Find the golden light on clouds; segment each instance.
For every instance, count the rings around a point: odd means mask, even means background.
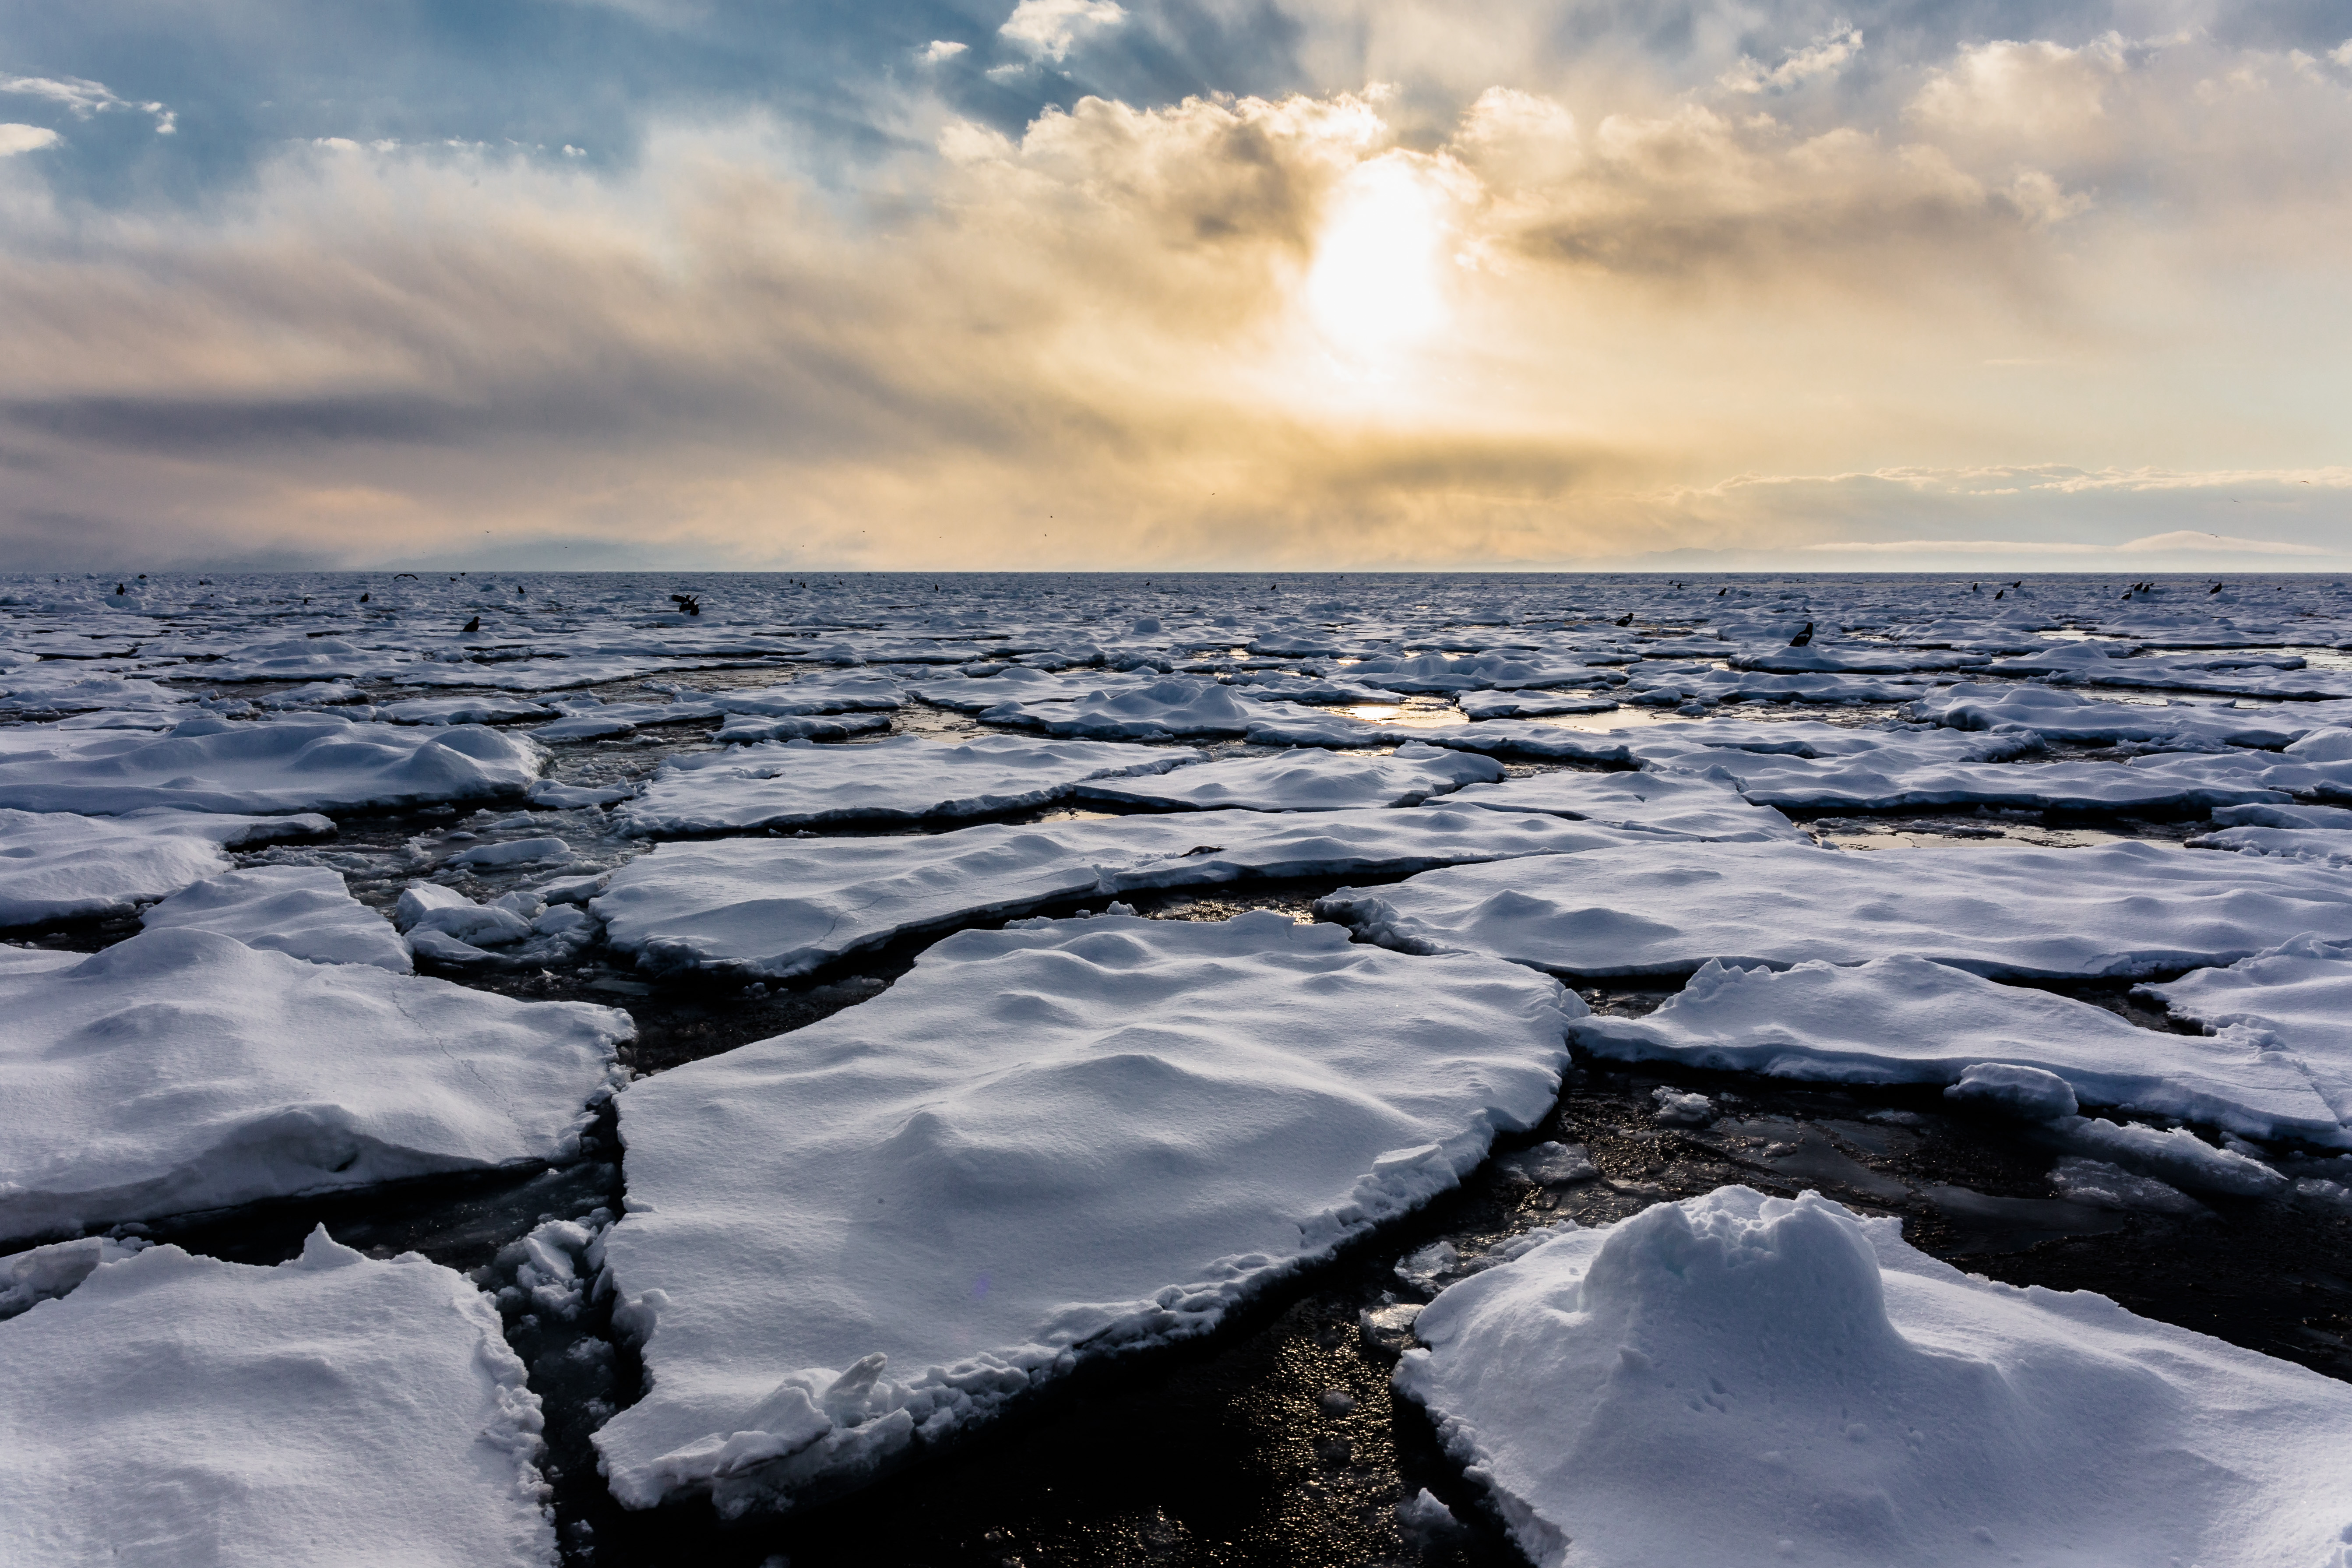
[[[623,169],[498,149],[352,142],[287,147],[210,204],[109,216],[48,198],[25,156],[0,160],[0,361],[12,368],[0,433],[16,542],[92,537],[142,549],[296,551],[333,561],[540,543],[755,566],[1577,564],[1681,551],[1798,552],[1828,542],[2344,538],[2352,410],[2352,66],[2189,39],[1967,44],[1888,76],[1874,100],[1813,100],[1877,46],[1877,34],[1675,88],[1537,79],[1480,86],[1441,113],[1380,87],[1139,103],[1085,95],[1009,132],[935,104],[919,106],[922,143],[860,191],[813,179],[790,128],[761,116],[658,124]],[[2163,489],[2063,483],[2065,474],[2181,475]],[[2057,478],[1988,487],[1991,470]]]

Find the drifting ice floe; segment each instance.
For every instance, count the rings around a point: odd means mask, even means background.
[[[1724,783],[1685,774],[1655,772],[1592,772],[1558,771],[1468,788],[1454,798],[1460,804],[1490,809],[1540,812],[1619,827],[1717,841],[1803,840],[1805,834],[1775,808],[1752,805]]]
[[[314,964],[199,929],[151,930],[94,955],[0,947],[0,1236],[26,1237],[446,1171],[557,1159],[574,1148],[589,1103],[614,1077],[614,1047],[634,1034],[626,1014],[576,1003],[528,1003],[362,964]]]
[[[335,831],[331,819],[314,815],[259,817],[152,808],[117,817],[89,817],[64,812],[41,813],[0,809],[0,927],[118,914],[232,868],[224,847],[251,847],[280,840],[323,837]]]
[[[768,978],[790,978],[903,936],[1088,896],[1214,885],[1248,879],[1392,872],[1509,857],[1580,851],[1628,842],[1628,833],[1530,814],[1444,808],[1440,803],[1404,812],[1381,809],[1303,814],[1223,811],[970,827],[925,837],[728,840],[666,844],[618,868],[592,909],[606,922],[605,942],[651,970],[709,968]]]
[[[271,950],[316,963],[368,964],[404,974],[413,969],[409,949],[382,916],[352,899],[340,873],[322,867],[264,866],[234,871],[191,885],[146,910],[141,921],[146,929],[185,928],[228,935],[249,948]]]
[[[0,1556],[21,1568],[106,1562],[236,1564],[286,1568],[367,1561],[431,1568],[551,1568],[557,1553],[538,1471],[541,1409],[488,1300],[461,1276],[412,1253],[381,1262],[333,1242],[321,1226],[296,1258],[270,1268],[218,1261],[164,1245],[97,1264],[75,1289],[0,1325]]]
[[[907,734],[856,746],[818,745],[806,741],[765,743],[673,758],[618,817],[624,831],[643,837],[863,821],[910,821],[985,815],[1039,806],[1067,796],[1083,781],[1111,775],[1157,773],[1200,761],[1192,750],[1088,742],[1055,742],[989,734],[958,745]]]
[[[1483,1158],[1496,1130],[1527,1127],[1549,1110],[1566,1057],[1561,1025],[1580,1006],[1552,982],[1482,959],[1413,960],[1349,943],[1343,932],[1261,911],[1217,924],[1109,917],[958,935],[932,949],[886,994],[801,1031],[646,1079],[621,1098],[631,1210],[606,1237],[604,1256],[622,1298],[614,1321],[643,1338],[652,1390],[595,1435],[614,1494],[632,1508],[707,1489],[723,1512],[788,1504],[812,1486],[864,1476],[917,1437],[943,1437],[1083,1360],[1208,1331],[1253,1290],[1453,1185]]]
[[[1385,757],[1320,751],[1219,760],[1147,780],[1095,780],[1077,787],[1079,796],[1134,805],[1192,809],[1239,808],[1269,812],[1315,811],[1411,805],[1471,784],[1502,779],[1506,770],[1490,759],[1408,742]]]
[[[2032,989],[1998,984],[1948,965],[1902,954],[1844,967],[1815,960],[1784,971],[1728,968],[1710,961],[1658,1009],[1638,1018],[1594,1015],[1573,1026],[1578,1041],[1598,1058],[1674,1060],[1693,1067],[1818,1081],[1954,1084],[1978,1064],[2022,1065],[2055,1077],[2081,1101],[2145,1114],[2186,1118],[2252,1138],[2296,1136],[2352,1147],[2344,1117],[2315,1089],[2309,1069],[2266,1037],[2242,1028],[2199,1037],[2138,1028],[2104,1008]]]
[[[1966,731],[2012,730],[2029,731],[2045,740],[2095,742],[2161,742],[2187,749],[2210,749],[2221,745],[2283,748],[2319,727],[2343,723],[2342,704],[2326,705],[2333,716],[2288,706],[2238,708],[2210,702],[2172,701],[2159,705],[2100,700],[2047,686],[1960,684],[1914,703],[1905,713],[1909,718]]]
[[[536,778],[543,754],[527,740],[479,726],[423,728],[352,722],[331,714],[305,713],[237,723],[208,716],[185,721],[163,735],[117,731],[48,732],[38,745],[0,751],[0,806],[112,816],[156,806],[257,814],[398,807],[519,795]]]
[[[1396,1384],[1431,1411],[1444,1442],[1490,1491],[1519,1547],[1541,1567],[1650,1568],[1664,1563],[1790,1562],[1851,1568],[1901,1563],[2198,1563],[2209,1568],[2332,1568],[2352,1537],[2352,1388],[2296,1366],[2133,1315],[2099,1295],[2020,1289],[1969,1277],[1903,1243],[1896,1218],[1864,1219],[1811,1193],[1792,1202],[1733,1186],[1679,1204],[1663,1204],[1604,1230],[1569,1230],[1448,1289],[1421,1313]]]
[[[1107,740],[1157,741],[1195,736],[1241,736],[1261,718],[1256,704],[1239,701],[1229,689],[1213,680],[1171,676],[1130,687],[1096,689],[1073,700],[1017,700],[981,712],[982,721],[1036,730],[1054,735]]]
[[[2141,987],[2176,1014],[2217,1029],[2246,1032],[2288,1056],[2304,1068],[2340,1119],[2352,1125],[2352,948],[2304,937],[2221,968],[2203,968],[2170,983]]]
[[[2232,961],[2309,931],[2330,940],[2352,940],[2352,884],[2336,873],[2300,863],[2212,855],[2126,842],[2060,851],[2015,846],[1844,851],[1791,844],[1664,843],[1425,872],[1389,888],[1339,890],[1316,907],[1374,940],[1409,951],[1483,951],[1558,973],[1599,976],[1689,973],[1709,960],[1785,967],[1814,958],[1840,964],[1908,953],[1993,977],[2132,976]]]
[[[2352,866],[2352,829],[2246,826],[2230,827],[2187,840],[2192,847],[2302,859],[2336,867]]]

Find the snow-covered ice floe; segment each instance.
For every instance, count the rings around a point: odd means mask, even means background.
[[[2264,826],[2242,826],[2224,828],[2187,840],[2190,847],[2306,860],[2338,868],[2352,867],[2352,829],[2334,827],[2283,827]]]
[[[2140,1029],[2104,1008],[2038,990],[2005,985],[1922,958],[1899,954],[1846,967],[1813,960],[1783,971],[1707,963],[1660,1007],[1640,1018],[1593,1015],[1572,1026],[1579,1043],[1599,1058],[1669,1060],[1698,1068],[1819,1081],[1953,1084],[1979,1063],[2025,1066],[2056,1077],[2080,1102],[2202,1121],[2251,1138],[2298,1137],[2352,1147],[2346,1119],[2315,1085],[2312,1069],[2282,1043],[2253,1030],[2231,1026],[2210,1037]],[[2071,1114],[2071,1101],[2052,1108]]]
[[[2352,1536],[2352,1388],[2314,1372],[2129,1313],[2101,1295],[2017,1288],[1970,1277],[1906,1245],[1896,1218],[1864,1218],[1811,1193],[1790,1202],[1737,1187],[1650,1209],[1605,1229],[1558,1231],[1515,1259],[1452,1286],[1420,1314],[1395,1384],[1429,1410],[1447,1447],[1491,1494],[1518,1546],[1541,1568],[1659,1568],[1659,1564],[1791,1563],[1863,1568],[1896,1563],[2200,1564],[2207,1568],[2339,1568]]]
[[[312,963],[203,930],[175,927],[145,931],[95,955],[0,946],[0,1237],[27,1237],[435,1173],[561,1159],[575,1148],[592,1100],[618,1079],[614,1048],[634,1034],[627,1014],[578,1003],[528,1003],[363,964]]]
[[[1260,718],[1255,703],[1238,700],[1230,689],[1213,680],[1173,676],[1126,686],[1104,686],[1074,699],[1015,700],[984,710],[979,716],[983,722],[1036,730],[1052,735],[1108,740],[1160,741],[1186,736],[1240,736]]]
[[[705,967],[768,978],[792,977],[908,934],[967,923],[1079,897],[1207,886],[1249,879],[1397,872],[1517,856],[1575,852],[1627,843],[1633,834],[1531,814],[1444,808],[1436,802],[1415,809],[1286,814],[1223,811],[973,826],[924,837],[730,839],[663,845],[614,870],[607,890],[592,903],[608,944],[656,971]]]
[[[0,928],[118,914],[233,868],[223,849],[254,847],[274,842],[331,836],[335,829],[331,819],[311,814],[262,817],[152,808],[117,817],[89,817],[68,812],[37,812],[0,809]]]
[[[341,874],[324,867],[264,866],[237,870],[192,884],[144,911],[141,921],[147,929],[186,928],[230,936],[249,948],[274,950],[316,963],[368,964],[401,973],[413,968],[409,948],[383,918],[352,897]]]
[[[1852,852],[1793,844],[1646,843],[1574,855],[1426,871],[1387,888],[1339,889],[1316,907],[1372,939],[1410,952],[1483,951],[1558,973],[1597,976],[1690,973],[1709,960],[1783,967],[1815,959],[1843,964],[1906,952],[1993,977],[2130,977],[2231,962],[2305,933],[2352,940],[2352,880],[2302,862],[2204,854],[2133,841],[2066,850],[2001,845]]]
[[[759,744],[673,758],[635,800],[617,813],[622,830],[640,837],[844,822],[905,821],[975,816],[1028,808],[1065,798],[1084,781],[1112,775],[1156,773],[1200,760],[1191,749],[989,735],[954,745],[912,734],[852,746],[819,745],[804,740]]]
[[[271,1268],[221,1261],[163,1246],[93,1260],[71,1291],[0,1324],[0,1559],[18,1568],[111,1562],[291,1568],[366,1562],[425,1568],[552,1568],[557,1550],[540,1472],[541,1408],[488,1299],[461,1276],[413,1253],[382,1262],[333,1242],[321,1226],[296,1258]]]
[[[607,1237],[604,1255],[621,1297],[614,1322],[642,1338],[652,1389],[595,1435],[613,1493],[631,1508],[704,1490],[730,1515],[863,1478],[916,1439],[946,1437],[1082,1361],[1208,1331],[1257,1289],[1452,1186],[1484,1157],[1497,1130],[1528,1127],[1549,1111],[1566,1058],[1563,1024],[1582,1006],[1550,980],[1480,958],[1412,959],[1349,942],[1344,932],[1261,910],[1216,924],[1108,917],[959,935],[931,948],[887,994],[809,1027],[642,1080],[619,1098],[630,1211]]]
[[[2305,936],[2223,967],[2201,968],[2175,981],[2139,988],[2162,1002],[2174,1014],[2223,1032],[2244,1032],[2299,1064],[2341,1121],[2352,1125],[2352,946]]]
[[[2223,745],[2279,748],[2299,740],[2314,729],[2344,722],[2341,715],[2321,716],[2303,712],[2299,704],[2239,708],[2213,702],[2172,701],[2158,704],[2102,700],[2048,686],[1966,683],[1948,688],[1909,706],[1906,717],[1966,731],[2017,730],[2032,732],[2047,741],[2168,743],[2183,749],[2209,749]]]
[[[1506,770],[1491,759],[1408,742],[1384,756],[1315,751],[1220,760],[1147,779],[1096,779],[1077,787],[1079,796],[1139,805],[1194,809],[1236,808],[1272,812],[1315,811],[1411,805],[1469,784],[1500,780]]]
[[[1453,798],[1459,804],[1490,809],[1538,812],[1617,827],[1714,841],[1803,840],[1806,834],[1774,807],[1752,805],[1724,782],[1673,773],[1558,771],[1467,788]]]
[[[112,816],[154,806],[253,814],[387,808],[520,795],[537,776],[544,754],[526,738],[478,726],[422,727],[353,722],[333,714],[301,713],[236,722],[207,715],[185,721],[164,733],[47,731],[39,744],[0,750],[0,807]]]

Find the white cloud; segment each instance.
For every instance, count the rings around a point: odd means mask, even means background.
[[[1849,28],[1815,37],[1806,47],[1790,53],[1778,66],[1768,68],[1751,58],[1743,56],[1738,66],[1718,77],[1718,85],[1729,90],[1748,94],[1785,91],[1816,78],[1834,74],[1861,51],[1864,37],[1859,28]]]
[[[1002,37],[1025,47],[1040,58],[1057,62],[1065,58],[1075,43],[1078,30],[1117,25],[1128,15],[1117,0],[1021,0],[999,31]]]
[[[959,41],[936,39],[929,42],[926,47],[918,52],[919,58],[927,63],[937,64],[966,52],[969,45]]]
[[[0,77],[0,92],[35,97],[62,105],[78,119],[87,119],[97,113],[111,110],[131,110],[155,116],[157,135],[175,134],[175,112],[160,101],[135,102],[121,99],[102,83],[79,78]]]
[[[0,157],[39,150],[58,144],[63,139],[55,130],[19,123],[0,123]]]

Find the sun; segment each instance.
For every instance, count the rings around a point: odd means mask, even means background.
[[[1440,255],[1448,228],[1445,194],[1417,169],[1410,155],[1392,153],[1360,165],[1342,181],[1306,281],[1305,297],[1310,319],[1335,347],[1368,357],[1406,347],[1436,332],[1448,319]]]

